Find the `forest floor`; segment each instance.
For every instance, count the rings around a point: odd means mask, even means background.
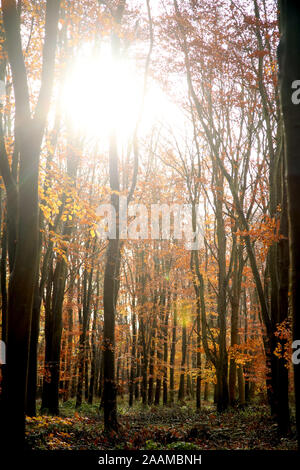
[[[38,450],[110,450],[114,449],[135,450],[175,449],[184,450],[297,450],[294,421],[291,434],[283,438],[279,435],[276,424],[270,415],[269,408],[265,405],[260,404],[250,405],[242,409],[232,408],[221,414],[216,411],[214,405],[205,402],[200,413],[195,411],[190,403],[168,407],[143,407],[139,404],[130,409],[121,403],[119,407],[120,432],[108,435],[103,432],[103,414],[98,412],[98,404],[92,405],[83,404],[80,409],[74,412],[74,401],[68,401],[61,406],[61,413],[59,417],[53,417],[42,415],[35,418],[27,418],[26,436],[29,449]]]

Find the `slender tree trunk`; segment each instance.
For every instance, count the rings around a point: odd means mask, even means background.
[[[129,406],[131,407],[133,406],[134,390],[134,382],[136,378],[136,351],[137,335],[136,326],[135,299],[135,295],[132,300],[132,339],[131,360],[130,374],[129,389]]]
[[[245,383],[243,373],[243,368],[240,364],[237,368],[238,383],[239,397],[239,403],[242,408],[245,404]]]
[[[175,382],[174,377],[175,367],[176,345],[177,322],[177,294],[176,285],[175,288],[175,292],[173,302],[174,307],[173,312],[173,318],[172,339],[171,349],[170,362],[170,405],[174,404],[175,390]]]
[[[32,323],[30,341],[29,361],[28,378],[27,391],[26,414],[29,416],[36,416],[36,400],[37,378],[37,353],[39,333],[40,314],[41,302],[42,300],[40,296],[39,289],[38,276],[37,278],[34,297],[32,316]]]
[[[60,2],[56,0],[47,3],[46,10],[45,35],[43,54],[42,84],[34,119],[31,118],[30,105],[26,71],[22,49],[19,18],[14,1],[4,0],[2,4],[3,21],[6,35],[6,48],[11,68],[15,99],[16,118],[15,125],[20,154],[19,177],[19,193],[17,217],[18,223],[17,244],[14,263],[9,282],[8,305],[7,361],[4,371],[3,390],[1,401],[2,412],[1,439],[3,446],[13,444],[14,448],[20,449],[24,447],[25,427],[25,412],[30,335],[33,300],[38,264],[38,218],[39,214],[38,197],[39,154],[49,107],[53,81],[58,18]]]
[[[293,340],[299,342],[300,338],[300,248],[299,242],[300,238],[300,207],[297,195],[299,193],[300,177],[300,161],[299,157],[300,139],[299,129],[300,115],[300,111],[299,104],[292,101],[292,96],[293,90],[292,86],[295,82],[298,88],[300,73],[300,6],[298,2],[293,2],[285,0],[279,1],[280,16],[281,36],[279,50],[279,63],[281,103],[284,122],[285,136],[285,152],[287,176],[288,209],[289,221],[289,238],[291,273],[290,283],[292,313],[293,317]],[[300,445],[300,362],[294,362],[295,399],[296,405],[296,419],[298,438],[298,445]]]
[[[6,281],[7,277],[6,275],[7,261],[7,228],[5,222],[3,222],[3,228],[1,242],[1,260],[0,264],[1,278],[1,297],[2,305],[1,303],[2,319],[2,339],[6,344],[7,338],[7,324],[8,320],[7,315],[7,302],[8,304],[7,293]]]
[[[169,306],[169,301],[167,301],[167,303],[164,314],[164,320],[163,341],[163,358],[164,364],[163,385],[163,404],[167,406],[168,400],[168,370],[167,366],[168,362],[168,326],[169,314],[168,310]]]
[[[187,338],[186,325],[185,320],[183,320],[182,329],[182,351],[181,368],[180,381],[179,386],[178,397],[178,401],[183,401],[185,397],[185,376],[186,360],[187,342]]]
[[[91,345],[91,351],[92,355],[91,362],[91,372],[90,376],[89,395],[88,400],[89,404],[93,404],[93,399],[96,386],[96,382],[97,360],[97,352],[96,343],[97,325],[98,311],[99,303],[99,271],[97,271],[96,286],[96,299],[94,308],[94,312],[92,328]]]
[[[103,395],[104,409],[104,415],[105,431],[118,430],[117,413],[117,388],[115,374],[115,308],[118,272],[117,271],[117,260],[120,255],[118,220],[119,220],[119,198],[118,193],[120,189],[119,185],[118,162],[116,135],[112,134],[110,141],[109,162],[111,191],[117,191],[111,195],[111,201],[115,210],[117,223],[116,238],[110,238],[108,243],[106,263],[104,277],[104,327],[103,350],[103,363],[104,385]]]
[[[151,337],[150,350],[149,371],[148,392],[148,405],[152,405],[153,404],[154,394],[154,385],[155,363],[155,358],[156,336],[157,331],[156,324],[156,319],[154,319],[153,322],[152,333]],[[154,315],[156,315],[156,312],[154,312]]]

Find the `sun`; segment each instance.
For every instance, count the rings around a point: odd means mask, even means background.
[[[114,130],[120,142],[126,142],[132,136],[140,115],[139,128],[145,132],[149,131],[155,122],[166,119],[175,114],[171,104],[166,95],[159,86],[153,80],[149,80],[145,94],[144,91],[144,76],[143,71],[139,71],[132,60],[125,58],[114,61],[109,47],[101,49],[100,53],[96,54],[85,50],[76,58],[65,81],[62,103],[65,114],[75,130],[86,136],[99,139],[107,139],[112,131]],[[140,112],[142,102],[144,102],[142,116]]]

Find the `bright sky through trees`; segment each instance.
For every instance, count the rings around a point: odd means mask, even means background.
[[[182,112],[168,97],[156,81],[149,79],[144,99],[144,106],[142,114],[140,114],[143,97],[143,73],[138,69],[133,60],[126,56],[119,59],[112,58],[110,44],[104,44],[99,52],[94,53],[88,44],[82,50],[72,64],[66,78],[62,100],[62,109],[75,130],[79,131],[87,137],[102,140],[107,140],[113,128],[116,132],[120,143],[126,143],[133,133],[140,115],[142,117],[139,124],[142,134],[150,132],[153,126],[158,123],[171,126],[182,127],[184,119]]]

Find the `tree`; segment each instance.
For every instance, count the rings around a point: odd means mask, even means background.
[[[49,107],[53,84],[57,31],[60,0],[47,1],[46,8],[45,35],[43,51],[43,64],[39,97],[33,119],[31,115],[27,76],[22,49],[19,13],[15,1],[2,1],[3,22],[5,30],[6,48],[12,76],[15,100],[15,144],[19,157],[19,179],[12,183],[13,178],[6,155],[1,151],[1,171],[8,194],[14,186],[15,195],[13,201],[17,200],[17,224],[16,249],[9,284],[7,339],[7,363],[4,375],[3,396],[1,402],[3,420],[1,428],[4,432],[3,442],[14,442],[14,446],[21,448],[24,444],[25,422],[24,408],[26,399],[26,390],[30,333],[33,299],[38,259],[38,216],[39,212],[38,197],[39,156]],[[15,206],[11,208],[7,211],[15,210]]]
[[[300,111],[298,99],[296,101],[292,99],[296,83],[297,87],[300,74],[300,60],[299,56],[300,44],[300,5],[295,2],[289,2],[286,0],[279,1],[281,37],[278,53],[279,59],[279,70],[281,105],[284,122],[285,142],[285,152],[287,184],[289,226],[289,244],[291,269],[290,281],[291,303],[293,319],[293,340],[299,340],[300,336],[300,321],[299,317],[300,299],[300,253],[299,249],[300,229],[300,208],[297,198],[298,190],[300,182],[300,171],[299,148],[300,142],[299,129]],[[300,364],[294,364],[295,397],[296,401],[296,416],[298,440],[298,445],[300,445]]]

